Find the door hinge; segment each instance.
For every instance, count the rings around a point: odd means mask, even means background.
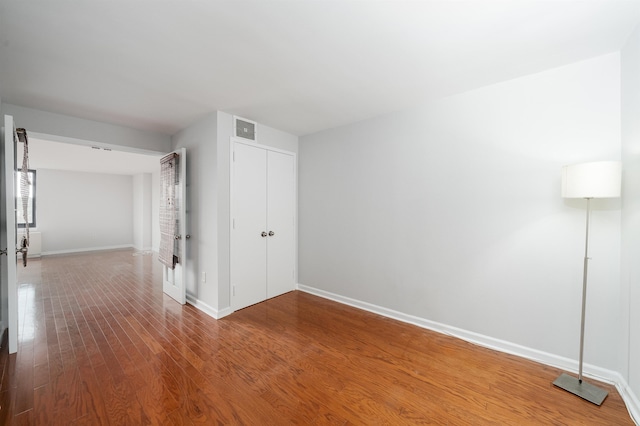
[[[234,284],[232,287],[232,295],[234,296],[236,295],[236,291],[234,290],[236,290],[236,286]]]

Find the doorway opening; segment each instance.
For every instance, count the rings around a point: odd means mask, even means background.
[[[94,144],[84,145],[53,141],[45,136],[30,134],[30,168],[37,172],[38,184],[34,197],[38,207],[36,222],[37,226],[31,229],[35,243],[40,243],[40,247],[34,246],[30,256],[65,254],[132,247],[139,252],[158,251],[159,239],[158,213],[160,158],[163,153],[148,153],[126,152],[117,147]],[[18,147],[20,157],[22,147]]]
[[[42,274],[42,259],[57,263],[76,259],[75,263],[84,264],[97,253],[119,252],[125,257],[104,256],[107,262],[124,259],[134,257],[132,267],[139,272],[159,269],[156,253],[159,241],[158,213],[160,158],[166,152],[129,152],[120,147],[89,143],[69,142],[29,132],[30,169],[37,172],[38,183],[34,198],[37,203],[35,226],[30,229],[31,245],[27,268],[19,266],[17,275],[19,346],[35,337],[33,310],[34,298],[40,297],[32,284]],[[157,273],[144,272],[153,276],[153,281],[162,284],[162,275],[158,278]],[[95,281],[105,278],[91,275],[86,280]],[[83,273],[92,274],[96,269],[83,268]],[[18,146],[17,158],[22,158],[22,147]]]

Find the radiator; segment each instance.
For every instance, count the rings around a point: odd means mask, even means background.
[[[30,239],[28,257],[30,258],[37,257],[41,257],[42,245],[41,232],[33,231],[29,231]],[[20,243],[21,239],[24,234],[24,230],[19,230],[17,236],[18,244]]]

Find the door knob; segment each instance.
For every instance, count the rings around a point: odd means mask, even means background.
[[[26,267],[27,265],[27,257],[28,249],[26,248],[22,248],[17,251],[22,253],[23,267]]]
[[[263,231],[261,234],[262,237],[267,237],[267,233]]]
[[[22,253],[23,264],[23,268],[27,266],[28,243],[26,236],[22,236],[22,238],[20,242],[19,247],[16,251],[18,253]]]
[[[276,234],[272,231],[269,231],[268,235],[270,236],[274,236]]]

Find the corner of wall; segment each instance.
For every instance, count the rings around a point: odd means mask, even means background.
[[[203,272],[210,276],[216,276],[218,267],[217,258],[217,247],[215,243],[217,236],[216,202],[217,192],[216,142],[217,124],[217,112],[212,112],[189,126],[179,131],[171,137],[171,145],[173,150],[180,148],[186,148],[187,180],[187,232],[190,236],[187,263],[187,293],[196,300],[213,309],[218,305],[217,288],[217,280],[213,279],[202,282],[200,278]]]
[[[217,320],[229,315],[234,311],[229,307],[222,309],[217,309],[205,303],[198,299],[193,295],[187,294],[187,302],[193,306],[197,309]]]
[[[218,171],[217,180],[217,219],[218,233],[216,242],[218,249],[218,304],[217,308],[221,310],[230,309],[231,304],[230,295],[230,178],[230,139],[233,134],[233,116],[223,111],[217,111],[217,118],[218,122],[217,131],[217,167]]]
[[[626,405],[628,411],[632,419],[636,424],[636,425],[640,425],[640,401],[628,383],[622,375],[619,375],[618,381],[616,383],[616,388],[621,396]]]
[[[640,124],[637,119],[640,112],[640,26],[638,26],[627,40],[621,51],[621,140],[623,171],[621,262],[621,310],[623,317],[620,350],[623,367],[622,375],[628,384],[625,392],[633,396],[635,403],[635,421],[640,423],[640,403],[638,399],[640,392],[640,270],[637,259],[640,254],[640,226],[637,220],[640,209]]]

